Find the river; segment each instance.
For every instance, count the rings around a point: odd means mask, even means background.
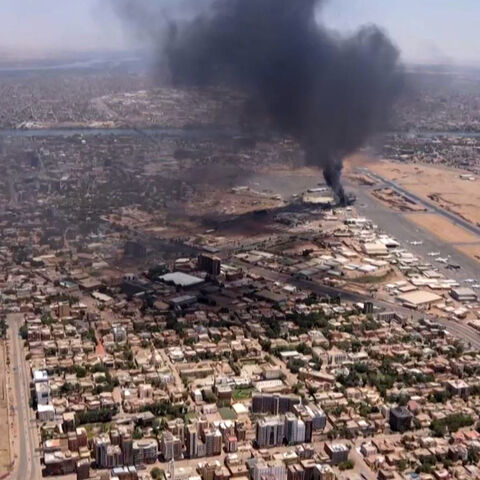
[[[44,137],[100,136],[144,136],[153,137],[157,136],[164,137],[196,137],[200,138],[217,137],[229,137],[242,135],[240,130],[230,128],[210,127],[160,127],[158,128],[57,128],[9,129],[0,129],[0,137],[16,137],[21,138]]]
[[[0,137],[24,137],[28,138],[35,137],[59,137],[111,135],[116,136],[146,136],[203,138],[216,137],[232,137],[245,135],[245,133],[238,129],[225,127],[226,128],[211,126],[197,127],[168,127],[146,128],[43,128],[21,129],[0,129]],[[420,131],[414,133],[402,132],[390,132],[386,135],[398,134],[397,135],[421,138],[447,137],[458,138],[480,138],[480,132],[466,132],[462,131],[448,132]]]

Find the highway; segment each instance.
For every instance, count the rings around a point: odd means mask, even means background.
[[[40,466],[39,457],[36,453],[37,446],[36,441],[37,436],[35,422],[31,415],[31,411],[29,403],[29,389],[30,377],[24,356],[23,341],[19,334],[19,329],[22,319],[21,315],[15,314],[9,314],[8,321],[11,335],[13,368],[14,369],[16,406],[15,410],[17,414],[19,438],[19,453],[13,478],[17,479],[40,480],[42,477]]]

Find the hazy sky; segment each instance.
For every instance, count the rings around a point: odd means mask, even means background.
[[[344,32],[354,31],[361,24],[374,23],[384,28],[402,51],[405,61],[443,63],[450,62],[480,64],[480,35],[479,30],[480,0],[329,0],[320,15],[326,25]],[[123,50],[132,45],[132,39],[123,34],[121,23],[107,7],[111,0],[0,0],[0,52],[19,50],[23,52],[33,51],[103,50],[108,49]]]
[[[31,49],[37,52],[46,51],[66,51],[73,50],[77,51],[113,49],[123,49],[129,46],[129,41],[122,33],[120,22],[107,8],[109,0],[0,0],[0,52],[15,49],[25,52]]]
[[[474,64],[480,64],[480,33],[479,29],[480,11],[480,0],[330,0],[322,16],[327,25],[349,32],[364,23],[375,23],[384,28],[401,50],[406,61],[442,63],[451,62]]]

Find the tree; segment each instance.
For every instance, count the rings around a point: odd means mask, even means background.
[[[468,452],[468,459],[469,463],[475,464],[475,465],[479,463],[480,457],[479,452],[472,448],[470,448]]]
[[[299,372],[300,368],[302,368],[305,364],[303,360],[297,358],[293,358],[288,361],[287,366],[289,368],[291,372],[295,374]]]
[[[73,392],[75,390],[75,386],[73,384],[66,382],[61,386],[60,391],[63,394],[61,395],[66,395],[66,396]]]
[[[48,311],[41,316],[41,323],[44,325],[51,325],[54,323],[54,319]]]
[[[164,478],[164,471],[161,469],[157,467],[154,467],[151,472],[151,475],[154,480],[159,480],[163,478]]]
[[[443,418],[439,420],[435,420],[431,423],[430,427],[433,432],[435,436],[440,437],[446,435],[447,431],[451,433],[455,433],[461,428],[473,425],[475,420],[469,415],[464,414],[460,413],[456,413]]]
[[[2,316],[0,319],[0,338],[5,339],[8,326],[6,320],[6,318]]]
[[[157,440],[160,433],[161,432],[165,430],[168,426],[168,424],[164,418],[160,420],[159,418],[155,418],[152,425],[152,430]]]
[[[86,376],[87,372],[86,368],[82,367],[84,366],[76,365],[75,367],[75,371],[77,378],[83,378]]]
[[[338,467],[341,471],[350,470],[354,468],[354,464],[352,461],[348,460],[339,464]]]
[[[353,340],[351,344],[351,349],[353,353],[359,353],[362,347],[362,343],[361,342],[357,340]]]
[[[27,324],[25,324],[20,327],[19,332],[20,335],[23,340],[26,340],[28,335],[28,328]]]
[[[97,343],[95,331],[93,328],[89,328],[85,335],[85,338],[95,343]]]
[[[76,423],[79,425],[91,423],[103,423],[110,422],[115,414],[117,413],[117,407],[110,409],[105,408],[98,410],[86,411],[77,413],[76,418]]]
[[[304,343],[300,343],[297,347],[297,351],[305,355],[308,355],[312,353],[312,349],[308,345]]]

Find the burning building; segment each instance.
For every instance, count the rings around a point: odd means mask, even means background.
[[[189,16],[178,16],[175,21],[168,12],[168,2],[156,2],[157,9],[147,0],[115,0],[115,6],[128,21],[137,23],[137,29],[143,36],[150,35],[163,59],[167,59],[173,84],[180,86],[201,86],[224,85],[244,91],[248,98],[244,113],[250,123],[268,120],[268,125],[281,134],[295,139],[304,149],[306,162],[323,168],[325,180],[335,193],[338,203],[345,206],[349,202],[341,183],[343,158],[361,148],[372,134],[386,125],[391,108],[403,85],[403,76],[397,49],[380,29],[374,26],[363,27],[351,37],[342,37],[338,34],[333,34],[317,22],[317,13],[323,2],[319,0],[195,0],[181,5],[191,4],[196,13]],[[166,28],[158,28],[162,23]]]

